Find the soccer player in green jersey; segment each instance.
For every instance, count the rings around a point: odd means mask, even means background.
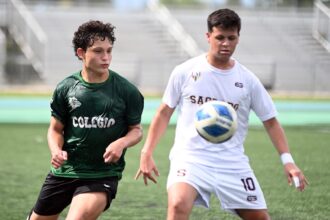
[[[51,157],[51,169],[42,187],[39,197],[28,218],[32,220],[55,220],[66,207],[71,204],[68,212],[67,219],[97,219],[104,210],[108,209],[116,194],[118,182],[121,178],[125,165],[124,156],[127,148],[136,145],[142,138],[141,117],[144,104],[144,98],[136,87],[127,80],[108,68],[111,62],[113,45],[115,40],[114,27],[109,23],[103,23],[99,21],[90,21],[81,25],[74,34],[73,43],[75,54],[82,62],[82,70],[77,72],[61,81],[55,89],[51,103],[51,118],[47,136]]]

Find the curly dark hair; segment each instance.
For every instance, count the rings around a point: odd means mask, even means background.
[[[107,37],[112,44],[114,43],[116,39],[114,35],[114,32],[115,26],[109,23],[104,23],[100,21],[96,20],[91,20],[87,22],[86,22],[79,26],[78,30],[74,33],[74,36],[72,41],[74,50],[76,56],[80,59],[77,54],[77,48],[82,48],[85,52],[89,46],[90,47],[91,47],[96,39],[105,40]]]
[[[218,26],[226,30],[226,29],[237,28],[238,34],[239,35],[240,34],[241,24],[241,20],[237,13],[230,9],[220,9],[213,12],[208,16],[207,21],[208,32],[212,33],[212,28]]]

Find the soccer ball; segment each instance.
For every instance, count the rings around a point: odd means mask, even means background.
[[[213,143],[221,143],[226,141],[230,139],[234,134],[237,128],[237,116],[236,112],[231,105],[225,102],[221,101],[209,101],[202,105],[197,111],[195,115],[195,120],[194,120],[196,131],[197,129],[198,134],[206,140]]]

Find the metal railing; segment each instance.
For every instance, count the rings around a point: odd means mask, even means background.
[[[167,8],[167,7],[155,0],[149,0],[148,3],[148,7],[155,16],[167,30],[170,35],[176,40],[184,52],[188,54],[188,56],[193,57],[198,55],[202,53],[202,51],[197,44],[193,38],[188,34],[180,23],[175,19]]]
[[[315,39],[319,41],[324,48],[329,52],[330,52],[330,7],[329,9],[330,1],[328,0],[317,0],[315,1],[314,14],[315,12],[314,20],[313,35]]]
[[[2,27],[6,26],[7,22],[6,10],[7,0],[0,0],[0,27]]]
[[[40,26],[24,4],[21,0],[7,0],[7,24],[8,30],[12,37],[20,47],[25,55],[41,78],[42,78],[46,69],[46,49],[47,39],[46,35]]]

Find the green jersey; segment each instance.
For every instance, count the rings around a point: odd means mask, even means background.
[[[51,168],[51,172],[57,176],[75,178],[96,178],[114,176],[121,178],[125,165],[125,149],[121,157],[117,163],[105,164],[103,154],[110,143],[127,134],[129,125],[136,125],[140,123],[144,104],[144,98],[137,88],[127,80],[113,71],[109,70],[109,77],[104,83],[88,83],[83,80],[80,71],[68,77],[58,84],[54,92],[51,104],[51,115],[63,123],[64,127],[64,141],[63,150],[68,152],[68,159],[59,169]]]

